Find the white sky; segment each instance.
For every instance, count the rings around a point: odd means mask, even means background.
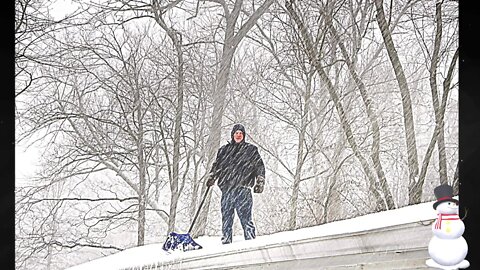
[[[58,0],[53,3],[53,4],[50,9],[50,13],[56,20],[63,19],[66,14],[72,13],[76,9],[77,5],[71,1],[69,0]]]
[[[38,134],[26,140],[25,140],[20,143],[16,141],[15,148],[15,185],[17,186],[25,184],[28,184],[31,179],[35,174],[35,171],[40,169],[39,163],[42,153],[40,145],[37,139],[41,138],[42,134]],[[15,138],[18,140],[18,137]]]
[[[39,156],[36,148],[27,149],[24,145],[15,145],[15,184],[18,185],[27,182],[30,177],[34,175],[34,171],[35,171]]]
[[[428,220],[436,218],[437,213],[433,208],[433,201],[405,207],[398,209],[371,214],[354,218],[296,230],[277,233],[270,235],[259,236],[253,240],[245,241],[242,236],[235,236],[232,244],[223,246],[220,242],[220,237],[202,237],[193,240],[203,246],[203,249],[192,251],[182,252],[180,251],[169,254],[162,250],[163,243],[152,244],[125,250],[112,255],[101,258],[69,268],[68,270],[118,269],[146,264],[152,264],[164,261],[178,260],[217,253],[230,252],[247,248],[256,248],[261,252],[262,248],[270,245],[276,243],[288,242],[323,236],[355,232],[384,227],[395,225]],[[218,256],[218,260],[222,260],[222,256]],[[187,233],[178,231],[177,233]],[[270,250],[268,254],[272,255]]]

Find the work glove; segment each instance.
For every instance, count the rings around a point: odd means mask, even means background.
[[[208,181],[207,179],[206,185],[209,187],[214,185],[215,181],[214,175],[211,173],[209,175]]]
[[[256,193],[262,193],[264,188],[265,178],[262,176],[258,176],[257,179],[256,183],[253,190],[255,194]]]

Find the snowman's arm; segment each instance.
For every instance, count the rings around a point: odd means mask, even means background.
[[[465,215],[462,217],[461,218],[462,222],[467,216],[468,210],[468,208],[465,208]]]

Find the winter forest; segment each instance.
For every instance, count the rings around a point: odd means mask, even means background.
[[[60,1],[38,0],[15,0],[15,99],[16,143],[40,149],[39,167],[31,178],[15,184],[15,261],[17,269],[61,269],[136,246],[163,242],[169,232],[188,230],[206,188],[205,182],[219,147],[229,142],[231,127],[238,122],[246,127],[246,141],[257,146],[266,166],[265,192],[254,195],[253,214],[258,236],[297,229],[420,203],[434,198],[433,187],[446,183],[452,185],[458,195],[458,1],[440,0],[84,0],[63,1],[71,8],[60,15],[53,12]],[[213,185],[191,235],[221,235],[219,189]],[[233,234],[241,234],[241,227],[236,219]]]

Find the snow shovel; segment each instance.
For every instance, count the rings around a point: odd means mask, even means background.
[[[204,203],[210,188],[210,186],[208,186],[203,198],[198,209],[190,227],[187,234],[182,234],[171,232],[163,245],[162,249],[166,251],[175,251],[177,250],[186,251],[202,249],[202,246],[195,242],[190,235],[196,220]]]

